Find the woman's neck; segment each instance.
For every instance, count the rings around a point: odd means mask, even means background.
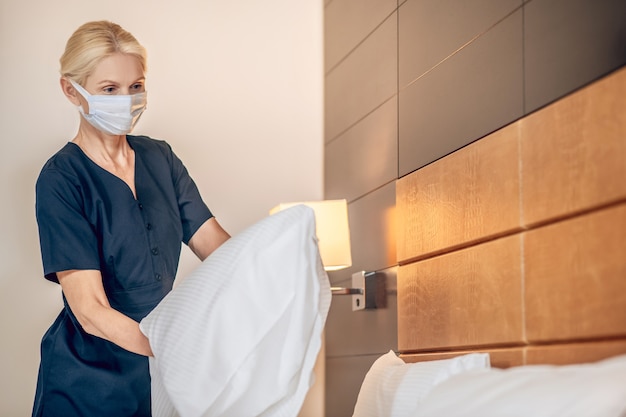
[[[129,144],[125,135],[116,135],[112,136],[103,133],[90,126],[92,129],[84,129],[82,124],[76,136],[72,142],[79,146],[85,155],[100,167],[123,180],[129,187],[134,195],[136,196],[134,180],[135,164],[135,153]]]

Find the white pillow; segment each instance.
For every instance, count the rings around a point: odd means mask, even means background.
[[[406,363],[395,355],[394,351],[390,351],[376,360],[366,375],[360,389],[354,411],[353,417],[381,417],[390,416],[397,417],[414,416],[422,401],[435,386],[454,375],[473,369],[482,369],[490,367],[489,354],[485,353],[474,353],[443,360],[437,360],[415,363]]]
[[[292,417],[296,415],[312,382],[314,364],[321,345],[321,335],[330,303],[330,286],[318,253],[313,209],[300,205],[280,212],[264,219],[227,241],[176,287],[140,324],[141,331],[149,338],[154,355],[150,360],[154,417],[176,416],[186,417],[205,416],[279,416]]]
[[[626,416],[626,355],[622,356],[592,364],[556,366],[546,365],[530,365],[511,368],[505,370],[497,369],[474,371],[452,377],[435,388],[422,404],[420,411],[414,416],[425,417],[479,417],[619,417]]]

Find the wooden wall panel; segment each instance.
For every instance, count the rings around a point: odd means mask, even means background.
[[[325,146],[324,178],[326,199],[345,199],[352,201],[383,185],[395,181],[397,174],[398,148],[397,144],[397,100],[390,99],[354,126]]]
[[[626,180],[626,68],[526,118],[512,124],[398,181],[397,190],[398,258],[398,347],[405,361],[433,360],[472,351],[496,350],[500,356],[496,367],[538,363],[567,364],[593,361],[626,352]]]
[[[524,62],[525,84],[525,115],[545,105],[583,85],[602,76],[626,63],[626,38],[624,34],[626,18],[626,2],[622,0],[535,0],[526,2],[524,9]]]
[[[475,346],[517,345],[524,343],[522,312],[521,236],[514,236],[500,239],[448,254],[398,267],[398,350],[404,353]]]
[[[602,210],[527,232],[524,237],[526,326],[528,341],[551,341],[592,338],[621,335],[626,337],[626,203],[618,206]]]
[[[325,77],[325,142],[327,143],[346,130],[390,98],[397,94],[397,18],[395,13],[383,22],[361,45]]]
[[[533,225],[562,216],[566,216],[626,198],[626,67],[584,89],[569,96],[527,117],[521,122],[522,130],[523,215],[525,224]]]
[[[376,359],[382,355],[377,354],[376,355],[354,356],[327,358],[326,363],[326,385],[325,408],[327,417],[349,417],[353,415],[354,408],[362,383],[367,372]]]
[[[324,59],[325,73],[337,65],[344,58],[383,21],[397,8],[397,0],[339,0],[330,2],[324,11]]]
[[[525,347],[512,347],[514,348],[490,349],[464,350],[458,351],[442,352],[415,354],[404,354],[400,356],[406,363],[412,363],[433,360],[447,359],[458,356],[471,353],[489,353],[491,366],[497,368],[507,368],[515,366],[519,366],[525,364]]]
[[[514,10],[522,5],[522,0],[474,0],[470,3],[465,0],[422,0],[408,2],[399,9],[399,86],[402,88],[465,46],[477,37],[484,33],[496,23]]]
[[[435,360],[447,359],[471,353],[489,353],[491,366],[495,368],[508,368],[516,366],[544,364],[562,365],[594,362],[619,355],[626,354],[626,339],[593,341],[584,343],[568,343],[528,346],[494,349],[457,350],[453,351],[444,351],[428,353],[404,354],[400,355],[405,362],[412,363]]]
[[[573,343],[538,346],[533,346],[526,348],[526,364],[551,364],[560,365],[593,362],[612,357],[617,355],[626,354],[626,339],[598,341],[584,343]]]
[[[441,259],[496,238],[522,232],[526,226],[521,215],[519,195],[509,194],[502,171],[491,170],[491,182],[468,180],[485,168],[485,157],[462,159],[470,168],[440,173],[444,179],[457,174],[456,179],[424,184],[427,195],[441,197],[424,222],[417,213],[410,213],[409,222],[394,222],[395,182],[386,182],[388,165],[383,175],[357,172],[360,160],[376,148],[397,173],[399,178],[424,167],[458,149],[466,153],[471,142],[522,117],[536,106],[542,106],[624,64],[623,12],[626,6],[622,0],[524,0],[522,8],[494,23],[513,0],[464,2],[460,0],[398,0],[395,13],[393,0],[325,0],[327,57],[325,71],[325,147],[339,149],[340,158],[329,149],[325,152],[331,178],[325,183],[326,191],[339,197],[350,196],[350,220],[353,228],[353,267],[330,275],[334,283],[347,283],[352,272],[363,269],[378,269],[432,257]],[[624,178],[623,149],[618,146],[599,162],[612,167],[597,166],[597,158],[588,158],[574,169],[606,171],[596,184],[566,172],[545,170],[540,160],[533,168],[535,186],[526,188],[526,213],[547,204],[532,196],[537,185],[552,184],[546,193],[557,202],[564,197],[555,189],[575,185],[574,193],[598,193],[588,187],[607,187],[591,206],[569,207],[541,214],[531,228],[541,227],[554,221],[554,216],[571,216],[617,204],[624,193],[609,191],[620,181],[609,184],[606,177]],[[332,346],[344,356],[330,357],[327,416],[350,416],[362,376],[381,352],[366,356],[350,342],[348,349]],[[583,108],[579,117],[590,122],[579,123],[575,116],[560,121],[555,114],[557,127],[600,140],[604,128],[626,113],[622,101],[613,98],[616,107]],[[367,137],[367,150],[360,148],[358,129],[370,135],[393,117],[388,109],[397,103],[397,159],[393,158],[387,129],[379,146],[374,135]],[[478,314],[472,318],[480,321],[465,327],[461,342],[478,339],[488,325],[500,326],[500,319]],[[439,288],[445,302],[456,297],[463,308],[472,305],[468,300],[477,295],[490,302],[479,289],[463,295],[454,287],[460,279],[444,278],[452,288]],[[388,316],[378,313],[360,331],[389,338]],[[426,247],[416,248],[402,238],[398,242],[405,254],[396,256],[395,232],[406,233],[405,223],[417,234]],[[444,30],[432,23],[446,8],[444,3],[455,5],[445,19],[462,22]],[[536,142],[529,152],[549,155],[554,149]],[[519,339],[497,349],[499,353],[520,348]],[[491,263],[494,253],[475,262]],[[480,222],[500,225],[488,230]],[[456,305],[451,305],[452,317],[457,319]],[[497,342],[510,338],[497,334]],[[509,168],[520,168],[518,159]],[[426,45],[419,31],[427,33]],[[527,174],[533,161],[526,160]],[[594,141],[585,141],[582,147],[591,146]],[[453,213],[467,218],[457,219],[449,215]],[[463,200],[462,195],[471,196],[473,201]],[[355,368],[361,375],[354,379]],[[595,112],[602,117],[589,118]],[[413,311],[417,316],[428,312]],[[471,32],[480,35],[470,39]],[[551,141],[544,136],[539,141]],[[343,321],[338,331],[346,327]],[[437,348],[449,352],[449,347]]]
[[[515,123],[455,153],[397,181],[398,261],[402,263],[490,238],[520,229],[519,144],[519,125]]]
[[[481,36],[399,91],[399,175],[403,176],[432,162],[498,129],[523,115],[522,11],[518,9]]]

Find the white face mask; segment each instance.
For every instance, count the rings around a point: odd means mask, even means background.
[[[78,106],[79,111],[82,115],[91,125],[104,132],[111,135],[122,135],[131,132],[146,107],[147,99],[147,93],[145,92],[129,95],[93,95],[87,92],[83,87],[71,80],[69,81],[79,93],[88,101],[89,113],[85,113],[81,105]]]

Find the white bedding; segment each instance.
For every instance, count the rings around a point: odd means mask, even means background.
[[[475,417],[626,417],[626,354],[611,359],[589,364],[559,366],[543,365],[522,366],[506,369],[476,370],[454,376],[435,387],[423,403],[420,412],[415,416],[426,417]]]
[[[445,360],[414,363],[404,363],[391,352],[377,359],[368,373],[361,388],[355,409],[354,417],[401,417],[603,417],[626,417],[626,354],[594,363],[562,366],[544,365],[522,366],[502,370],[484,366],[477,357],[465,356]]]
[[[312,209],[301,205],[280,212],[262,220],[226,242],[175,288],[139,325],[149,340],[155,356],[150,361],[154,417],[245,416],[296,416],[312,381],[314,364],[321,345],[321,335],[330,303],[330,286],[319,256],[315,231],[315,219]]]
[[[406,363],[395,355],[394,351],[390,351],[376,360],[366,375],[362,384],[355,407],[353,417],[410,417],[415,415],[420,409],[422,403],[434,387],[455,375],[474,369],[486,369],[490,367],[489,355],[485,353],[477,353],[459,356],[454,358],[417,363]]]

